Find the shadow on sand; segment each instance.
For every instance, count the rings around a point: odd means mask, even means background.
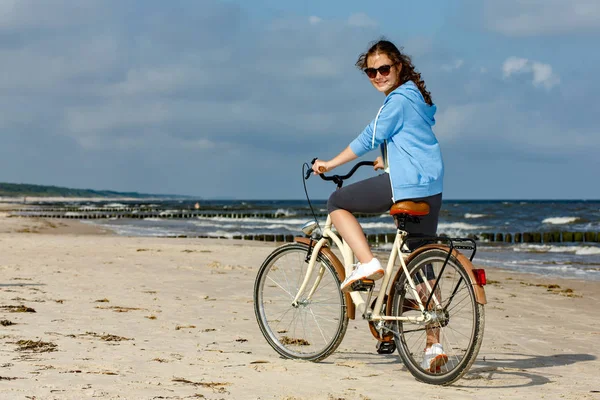
[[[478,380],[487,381],[495,380],[500,378],[504,380],[517,381],[518,383],[503,385],[484,385],[490,388],[512,388],[544,385],[551,382],[551,379],[541,374],[527,371],[534,368],[541,368],[570,365],[576,363],[597,360],[596,356],[589,354],[559,354],[546,356],[540,355],[530,355],[514,353],[503,353],[501,359],[485,357],[482,359],[478,359],[467,374],[453,386],[466,388],[471,387],[480,387],[483,385],[470,385],[469,382],[478,381]],[[510,376],[514,377],[512,380]]]

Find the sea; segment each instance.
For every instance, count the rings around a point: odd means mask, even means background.
[[[600,280],[600,200],[444,200],[439,220],[438,233],[453,237],[469,237],[477,239],[477,251],[473,260],[476,265],[498,267],[515,271],[567,278]],[[83,202],[61,203],[61,207],[69,208],[74,216],[87,210],[102,208],[109,210],[130,210],[123,215],[151,210],[152,216],[132,218],[112,217],[82,221],[111,229],[118,235],[135,236],[172,237],[176,236],[230,238],[248,235],[302,235],[301,226],[313,218],[311,208],[306,200],[213,200],[179,199],[177,200],[110,202]],[[392,218],[387,214],[362,216],[358,219],[366,234],[395,233],[395,227]],[[554,233],[557,240],[544,242],[514,243],[515,234]],[[312,206],[321,223],[325,222],[326,200],[312,200]],[[192,218],[167,218],[170,213],[192,212],[196,213]],[[511,242],[489,240],[499,233],[503,235],[511,234]],[[389,250],[390,244],[380,244],[378,251]],[[579,235],[568,235],[577,232],[584,233]]]

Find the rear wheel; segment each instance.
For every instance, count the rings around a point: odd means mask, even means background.
[[[427,323],[396,321],[392,323],[397,347],[406,366],[416,379],[431,384],[447,385],[457,380],[465,374],[476,359],[483,338],[484,322],[484,306],[476,302],[475,295],[470,279],[465,269],[454,257],[450,257],[443,271],[441,270],[448,253],[440,249],[427,250],[415,257],[407,266],[410,276],[417,288],[417,294],[411,289],[404,273],[396,284],[394,296],[392,302],[392,315],[406,317],[419,317],[423,314],[418,305],[418,297],[425,304],[431,292],[427,287],[427,281],[431,290],[437,278],[437,287],[434,292],[440,304],[436,305],[432,299],[426,313],[432,319]],[[434,343],[440,343],[444,351],[436,357],[426,357],[425,349]]]
[[[268,343],[282,356],[289,358],[319,361],[330,355],[340,344],[346,331],[348,323],[345,298],[340,289],[340,280],[332,264],[322,255],[318,256],[311,278],[305,291],[299,299],[298,304],[294,305],[293,301],[304,279],[308,266],[307,258],[308,246],[299,242],[282,246],[269,255],[262,265],[257,275],[254,288],[254,305],[257,321],[262,332]],[[317,279],[321,279],[311,297],[307,297]]]

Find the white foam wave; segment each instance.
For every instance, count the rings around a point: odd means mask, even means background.
[[[125,208],[128,207],[124,204],[120,203],[109,203],[104,206],[104,207],[109,208]]]
[[[181,210],[176,210],[172,209],[170,210],[165,210],[159,213],[159,215],[164,216],[166,216],[170,214],[177,214],[181,213]]]
[[[362,228],[365,229],[377,229],[382,228],[391,232],[395,231],[395,226],[392,220],[387,222],[365,222],[361,223]]]
[[[310,220],[310,218],[302,219],[283,219],[277,220],[270,218],[234,218],[214,217],[210,218],[206,217],[198,217],[192,221],[196,224],[200,224],[217,225],[215,222],[219,222],[221,226],[223,223],[227,224],[244,222],[256,225],[261,225],[277,223],[277,224],[284,225],[300,226]]]
[[[287,209],[277,209],[275,213],[276,216],[284,216],[288,217],[296,215],[297,213],[291,210]]]
[[[438,231],[455,230],[462,230],[467,231],[487,229],[489,227],[478,225],[470,224],[462,222],[454,222],[450,223],[440,223],[438,226]]]
[[[578,248],[578,249],[575,254],[580,255],[596,255],[600,254],[600,248],[596,247],[584,246],[585,247]]]
[[[118,235],[127,236],[150,236],[154,237],[175,236],[182,233],[178,231],[165,230],[167,229],[156,227],[145,227],[126,225],[111,225],[110,228],[113,231]]]
[[[502,261],[495,259],[488,259],[484,257],[477,257],[477,264],[485,266],[507,268],[505,269],[515,270],[521,273],[532,273],[537,275],[550,276],[557,276],[563,278],[591,279],[598,280],[600,277],[600,272],[596,269],[586,268],[582,268],[567,264],[560,264],[550,265],[534,259],[525,259]]]
[[[278,230],[295,231],[300,232],[302,224],[290,224],[285,221],[269,220],[269,223],[265,224],[249,224],[248,221],[227,219],[223,222],[215,221],[212,219],[207,219],[203,220],[193,220],[189,222],[195,226],[203,228],[234,229],[249,232],[253,232],[257,230]]]
[[[209,232],[202,234],[211,237],[225,237],[230,239],[234,236],[239,236],[243,235],[239,232],[229,232],[220,230],[216,230],[218,231]]]
[[[485,214],[476,214],[466,213],[464,216],[465,218],[470,219],[482,218],[488,216]]]
[[[578,221],[580,219],[577,217],[550,217],[552,218],[547,218],[542,221],[542,223],[549,224],[559,225],[566,224],[570,224]]]
[[[549,245],[542,245],[528,244],[514,247],[513,250],[516,252],[528,252],[551,253],[572,253],[576,255],[600,255],[600,247],[590,246],[571,246]]]

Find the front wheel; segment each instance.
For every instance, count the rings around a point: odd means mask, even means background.
[[[266,340],[278,353],[287,358],[319,361],[330,355],[340,344],[346,331],[348,323],[345,297],[340,290],[340,280],[333,266],[326,257],[318,255],[311,278],[306,289],[295,305],[293,301],[305,277],[308,266],[307,258],[308,246],[299,242],[279,247],[267,257],[260,268],[256,278],[254,289],[254,308],[258,324]]]
[[[398,350],[408,370],[419,380],[430,384],[447,385],[457,380],[464,375],[475,361],[483,339],[484,321],[484,308],[482,304],[477,303],[471,281],[465,269],[455,257],[451,256],[443,269],[448,252],[440,249],[430,249],[416,256],[407,266],[410,277],[415,284],[416,292],[412,290],[404,273],[398,280],[392,302],[392,316],[416,318],[424,315],[418,304],[425,304],[437,279],[437,287],[434,291],[434,295],[438,300],[437,304],[432,299],[425,313],[430,318],[428,322],[395,321],[392,325]],[[431,348],[427,354],[425,348]]]

